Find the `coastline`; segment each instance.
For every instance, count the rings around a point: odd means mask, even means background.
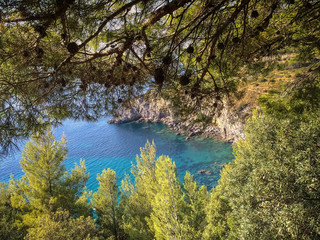
[[[244,138],[244,134],[243,131],[246,119],[251,115],[251,108],[248,104],[239,109],[234,109],[222,102],[220,104],[220,109],[219,114],[215,114],[210,123],[196,122],[195,120],[197,116],[195,114],[191,114],[187,121],[180,121],[173,112],[171,103],[163,98],[147,99],[142,95],[132,100],[118,109],[117,114],[112,119],[107,122],[110,124],[119,124],[131,122],[159,122],[163,123],[173,130],[177,132],[177,135],[183,135],[188,139],[193,136],[202,136],[210,138],[218,138],[226,142],[234,142],[240,138]]]

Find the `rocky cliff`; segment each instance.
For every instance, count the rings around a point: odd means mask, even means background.
[[[170,102],[160,98],[148,100],[143,96],[139,97],[134,99],[129,103],[119,109],[116,116],[111,119],[108,123],[120,124],[134,121],[143,122],[161,122],[165,124],[170,128],[178,132],[177,134],[183,134],[188,138],[191,136],[201,135],[209,137],[214,137],[219,138],[225,141],[232,142],[240,137],[244,137],[243,131],[245,120],[251,113],[251,109],[249,105],[245,105],[238,109],[233,109],[232,107],[228,106],[222,102],[218,114],[212,114],[213,110],[207,109],[207,113],[215,116],[207,123],[196,121],[197,115],[192,113],[187,120],[179,120],[179,117],[175,116]]]

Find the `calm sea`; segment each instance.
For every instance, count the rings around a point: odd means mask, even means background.
[[[103,119],[97,122],[78,122],[71,120],[66,120],[63,125],[55,130],[56,139],[60,139],[63,131],[67,138],[68,156],[64,163],[68,169],[72,168],[81,158],[86,160],[87,171],[91,174],[87,186],[90,190],[96,190],[98,186],[96,178],[97,173],[101,173],[103,169],[111,168],[115,170],[120,180],[124,177],[125,173],[130,173],[131,163],[135,163],[136,155],[140,153],[140,147],[144,146],[147,140],[155,142],[157,150],[157,155],[168,155],[176,164],[180,178],[182,179],[186,171],[190,171],[201,185],[205,185],[210,189],[217,184],[223,164],[231,161],[233,157],[232,152],[232,144],[216,140],[197,137],[193,137],[187,141],[184,136],[179,136],[164,125],[160,123],[130,123],[119,125],[113,125],[107,124],[107,119]],[[0,159],[0,181],[8,181],[12,173],[16,179],[23,175],[19,163],[21,156],[21,151],[20,150],[4,159]],[[211,171],[211,175],[203,174],[198,174],[198,171],[203,169]]]

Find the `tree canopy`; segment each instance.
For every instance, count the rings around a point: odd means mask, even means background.
[[[105,1],[97,0],[90,1],[56,0],[36,1],[9,0],[0,2],[0,82],[1,144],[3,152],[18,139],[29,135],[31,130],[43,127],[49,122],[53,123],[67,117],[71,118],[92,120],[109,113],[127,100],[151,87],[159,89],[170,89],[172,96],[178,96],[181,91],[189,95],[195,104],[200,104],[204,98],[209,97],[221,101],[222,97],[236,90],[239,72],[245,72],[246,67],[264,57],[278,56],[284,49],[292,49],[302,57],[312,59],[319,53],[320,2],[315,0],[235,0],[174,0],[170,1],[138,0]],[[319,72],[319,65],[310,67],[311,72]]]
[[[118,185],[116,173],[109,168],[96,176],[100,187],[92,195],[85,191],[87,175],[83,161],[70,172],[65,171],[62,161],[66,156],[65,138],[55,142],[51,132],[47,131],[45,135],[35,134],[27,145],[20,163],[25,174],[20,180],[12,180],[8,183],[0,183],[0,239],[178,239],[318,239],[320,235],[319,228],[320,193],[319,185],[320,163],[319,99],[320,85],[311,80],[308,85],[295,90],[292,95],[278,98],[261,99],[261,108],[265,114],[256,113],[246,126],[246,139],[239,141],[234,147],[235,159],[223,168],[218,185],[209,193],[204,185],[200,187],[188,171],[181,182],[174,162],[167,156],[156,156],[156,146],[148,142],[136,158],[136,163],[132,165],[132,176],[127,175]]]
[[[318,212],[320,207],[319,188],[319,159],[319,106],[317,102],[319,95],[319,83],[309,82],[306,86],[296,89],[291,96],[286,96],[279,99],[262,99],[261,105],[264,110],[264,115],[256,113],[246,126],[246,139],[238,142],[234,148],[235,158],[233,162],[228,164],[222,171],[218,186],[213,190],[208,208],[207,220],[209,224],[205,234],[210,239],[317,239],[320,235],[319,228],[320,220]]]

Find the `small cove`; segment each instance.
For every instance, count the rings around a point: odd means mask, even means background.
[[[96,122],[89,122],[69,120],[65,120],[62,126],[55,128],[55,135],[57,139],[61,138],[63,131],[67,137],[68,156],[64,163],[67,169],[73,168],[75,163],[79,163],[80,159],[85,159],[87,171],[91,174],[87,185],[88,189],[95,191],[98,186],[96,175],[104,169],[110,168],[116,171],[120,182],[126,174],[130,174],[131,162],[134,164],[136,155],[140,153],[140,147],[143,147],[147,141],[154,141],[157,149],[157,156],[164,155],[168,155],[176,164],[180,178],[181,180],[187,171],[194,175],[199,184],[207,186],[210,189],[217,184],[223,164],[229,162],[233,159],[232,150],[232,144],[223,142],[219,140],[197,137],[193,137],[188,140],[183,136],[178,135],[163,124],[159,123],[138,123],[134,122],[120,125],[107,124],[107,119],[102,119]],[[0,181],[8,181],[12,173],[16,179],[23,174],[20,168],[19,163],[23,146],[20,151],[0,160]],[[211,172],[211,174],[198,174],[198,171],[204,169]]]

